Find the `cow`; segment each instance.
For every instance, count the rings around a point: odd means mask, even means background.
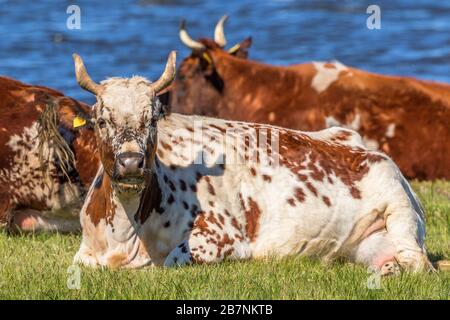
[[[450,179],[450,142],[450,85],[404,77],[388,76],[371,73],[347,66],[339,62],[315,62],[289,66],[273,66],[246,59],[250,38],[226,51],[223,27],[224,19],[216,27],[215,38],[194,40],[189,36],[182,22],[180,30],[180,40],[193,51],[180,65],[174,88],[170,93],[171,108],[174,112],[203,115],[235,120],[266,123],[301,130],[319,130],[333,126],[341,126],[358,131],[369,148],[382,151],[392,157],[407,178],[425,180]]]
[[[29,85],[6,77],[0,77],[0,225],[12,232],[23,231],[45,231],[76,232],[80,227],[78,215],[85,195],[96,173],[99,162],[95,141],[94,132],[88,125],[83,128],[73,128],[74,122],[84,122],[90,110],[88,106],[57,91],[46,87]]]
[[[174,266],[195,263],[214,263],[227,259],[244,259],[294,255],[318,257],[329,262],[342,259],[372,267],[385,276],[402,270],[423,271],[432,269],[424,247],[425,229],[423,208],[408,183],[392,160],[381,152],[368,150],[356,131],[335,127],[316,132],[305,132],[268,125],[165,112],[156,95],[170,85],[175,76],[175,52],[171,52],[164,71],[158,81],[152,82],[143,77],[112,78],[96,83],[89,75],[80,56],[74,55],[76,78],[82,88],[94,94],[97,99],[91,114],[101,159],[101,165],[91,186],[80,214],[83,229],[81,244],[73,262],[90,267],[137,268],[149,266]]]

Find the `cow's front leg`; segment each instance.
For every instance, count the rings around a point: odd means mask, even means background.
[[[83,265],[87,267],[95,267],[99,266],[99,264],[95,256],[89,248],[83,243],[82,243],[78,251],[74,257],[73,262],[75,264]]]
[[[189,246],[188,241],[183,241],[183,242],[170,252],[166,259],[165,258],[164,266],[170,267],[172,266],[189,264],[193,262],[192,257],[192,255]]]
[[[241,239],[233,238],[226,232],[196,232],[194,229],[188,240],[184,241],[171,251],[165,261],[164,265],[167,266],[181,265],[193,263],[212,263],[219,262],[228,257],[233,258],[240,258],[243,250],[237,250],[243,247],[243,243],[241,243]]]

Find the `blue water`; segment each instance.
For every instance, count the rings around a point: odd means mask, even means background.
[[[230,45],[252,35],[253,42],[249,57],[263,62],[282,65],[312,61],[337,59],[345,64],[378,73],[414,76],[420,78],[446,82],[450,82],[450,1],[346,1],[242,0],[211,1],[185,0],[83,1],[52,1],[46,0],[8,1],[0,0],[0,73],[26,82],[53,87],[81,100],[92,102],[92,97],[78,88],[75,81],[71,54],[76,51],[82,56],[92,77],[97,81],[109,76],[127,76],[138,74],[153,78],[159,75],[169,51],[175,48],[178,52],[179,61],[190,53],[178,40],[178,23],[183,18],[187,19],[189,33],[195,38],[203,36],[212,37],[214,25],[219,17],[224,14],[231,15],[225,30]],[[381,30],[369,30],[366,26],[368,4],[378,4],[381,9]],[[81,30],[70,30],[66,27],[67,7],[76,3],[81,9]]]

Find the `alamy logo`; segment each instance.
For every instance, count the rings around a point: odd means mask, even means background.
[[[67,288],[71,290],[80,290],[81,286],[81,270],[79,266],[75,265],[72,265],[67,268],[67,280],[66,285],[67,283]]]
[[[369,267],[367,271],[370,275],[367,280],[366,283],[366,287],[371,290],[377,290],[381,289],[381,274],[379,271],[372,267]]]
[[[77,29],[81,29],[81,10],[79,6],[77,5],[71,5],[67,7],[66,12],[66,13],[70,15],[67,19],[66,21],[66,25],[69,30]]]
[[[377,5],[369,5],[367,8],[366,13],[371,15],[367,18],[366,22],[367,28],[371,30],[376,29],[381,29],[381,10],[379,6]]]

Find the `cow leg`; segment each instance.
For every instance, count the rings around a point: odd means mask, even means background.
[[[176,248],[171,251],[165,260],[164,265],[166,266],[181,265],[193,263],[212,263],[221,261],[228,257],[244,259],[250,257],[251,253],[249,246],[244,237],[236,232],[236,227],[232,226],[230,222],[219,223],[218,220],[211,216],[206,219],[204,215],[200,215],[195,222],[188,239],[179,244]]]
[[[164,266],[168,267],[180,265],[191,264],[193,261],[191,251],[189,246],[188,241],[183,241],[183,242],[170,252],[166,259],[165,258]]]
[[[356,249],[353,258],[354,262],[366,265],[376,272],[383,276],[397,274],[400,272],[400,268],[395,258],[396,250],[394,245],[386,231],[381,231],[370,235],[361,242]]]
[[[200,239],[196,237],[188,241],[184,241],[171,251],[167,258],[165,259],[164,266],[170,267],[171,266],[179,266],[194,263],[212,263],[222,261],[224,257],[218,254],[218,249],[216,245],[207,244],[206,239]]]
[[[398,201],[387,206],[385,214],[386,218],[386,229],[391,240],[395,248],[395,258],[402,269],[413,272],[428,271],[434,270],[426,255],[424,247],[425,228],[423,218],[423,213],[420,205],[406,181],[404,181],[403,186],[407,196],[405,200],[405,194],[398,197]]]
[[[193,263],[212,263],[219,262],[228,257],[233,258],[240,258],[244,259],[250,257],[250,251],[247,244],[241,240],[236,238],[231,238],[226,232],[220,233],[209,228],[209,232],[199,232],[194,228],[189,239],[184,241],[171,251],[164,263],[165,266],[183,265]]]
[[[73,261],[74,264],[82,265],[88,267],[95,267],[99,266],[99,264],[95,256],[89,248],[82,242],[80,247],[79,249],[75,255]]]
[[[11,199],[10,199],[8,190],[2,189],[0,189],[0,228],[7,228],[9,225],[11,220],[13,207]]]
[[[69,233],[78,232],[81,228],[78,219],[49,218],[41,215],[39,211],[31,209],[23,209],[21,210],[17,210],[13,212],[11,221],[9,227],[12,232],[29,232],[56,231],[62,233]]]
[[[402,269],[415,272],[426,271],[432,270],[433,268],[426,255],[422,244],[419,243],[419,237],[416,223],[412,221],[406,221],[404,214],[398,213],[398,215],[394,214],[390,215],[387,220],[387,229],[396,250],[395,257]]]

